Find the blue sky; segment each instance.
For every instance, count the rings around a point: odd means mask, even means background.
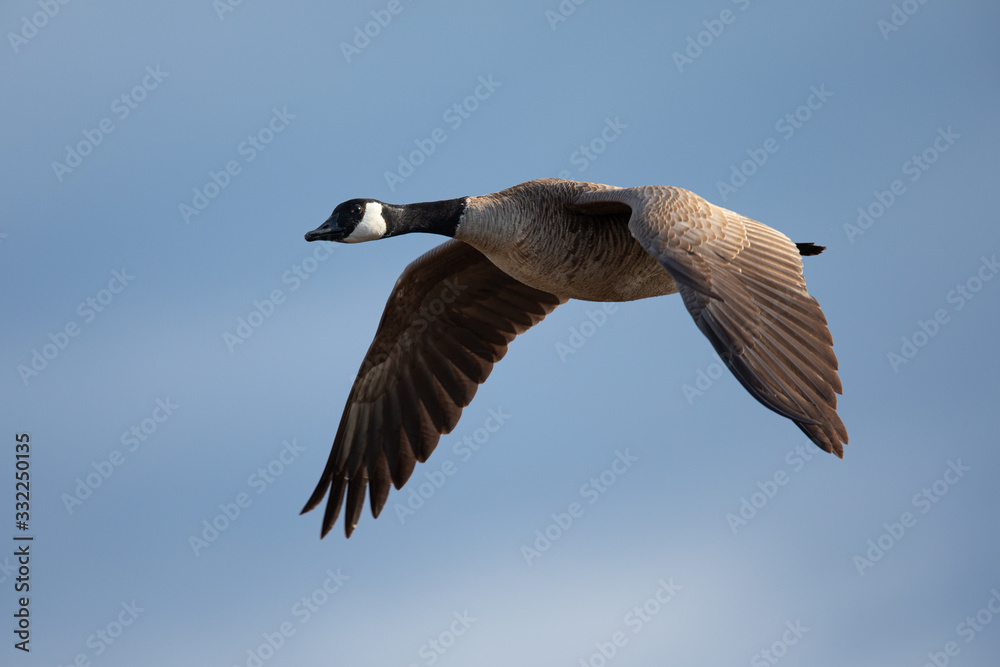
[[[31,437],[31,653],[13,649],[13,556],[0,557],[5,664],[436,665],[580,664],[921,665],[944,655],[955,665],[986,665],[1000,650],[1000,543],[996,531],[1000,233],[992,200],[1000,174],[999,9],[987,3],[556,2],[458,3],[181,2],[164,6],[14,1],[3,5],[0,249],[2,292],[3,533],[14,537],[15,434]],[[360,196],[402,204],[492,192],[530,178],[558,176],[620,185],[678,185],[828,251],[805,260],[805,279],[829,318],[844,387],[839,411],[852,437],[843,462],[818,450],[788,421],[764,409],[725,372],[676,296],[617,306],[570,302],[515,342],[454,430],[375,521],[367,512],[349,542],[339,526],[320,542],[320,513],[297,516],[323,468],[348,390],[399,272],[441,239],[417,235],[351,247],[303,242],[338,202]]]

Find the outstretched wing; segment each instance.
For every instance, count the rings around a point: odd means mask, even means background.
[[[351,389],[323,476],[302,512],[313,510],[330,493],[322,523],[322,535],[326,536],[338,517],[346,495],[345,533],[349,538],[360,517],[367,488],[371,486],[371,514],[377,518],[386,501],[391,483],[398,489],[408,480],[417,461],[424,462],[435,448],[441,435],[450,432],[495,364],[505,355],[509,343],[566,300],[523,284],[497,268],[480,252],[461,241],[451,240],[419,257],[404,270],[390,295],[374,339]]]
[[[714,205],[687,190],[664,186],[648,186],[583,193],[576,199],[581,205],[612,201],[628,204],[632,210],[629,227],[634,238],[673,276],[688,311],[732,373],[755,398],[769,408],[794,421],[818,447],[842,457],[848,434],[836,411],[837,395],[843,391],[837,372],[838,364],[827,322],[816,300],[807,293],[800,254],[815,254],[819,247],[807,244],[801,249],[784,235],[756,221]]]

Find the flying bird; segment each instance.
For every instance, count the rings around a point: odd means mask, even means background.
[[[555,179],[538,179],[494,193],[433,202],[395,205],[372,199],[352,199],[339,204],[324,223],[304,236],[307,241],[365,242],[418,231],[451,237],[407,266],[391,292],[377,330],[349,394],[326,466],[302,513],[315,509],[329,492],[320,535],[326,536],[344,508],[346,537],[356,528],[368,490],[371,512],[376,518],[385,505],[391,485],[401,489],[417,464],[428,459],[442,435],[450,432],[512,340],[569,299],[615,302],[679,293],[695,322],[738,381],[763,405],[794,422],[820,448],[841,457],[849,436],[835,409],[842,389],[827,320],[804,283],[801,256],[819,254],[824,246],[794,242],[766,225],[713,204],[685,189],[666,186],[619,187]]]

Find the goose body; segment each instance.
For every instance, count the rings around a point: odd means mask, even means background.
[[[426,461],[442,434],[453,430],[461,413],[513,339],[566,300],[623,301],[680,293],[692,317],[738,380],[762,404],[795,422],[818,447],[842,457],[848,434],[835,409],[841,387],[830,333],[819,305],[806,291],[800,255],[819,253],[823,247],[796,243],[765,225],[712,204],[685,189],[663,186],[627,188],[544,178],[482,196],[400,206],[363,198],[344,202],[305,240],[366,241],[419,231],[453,237],[411,263],[397,281],[347,401],[324,474],[302,512],[315,508],[330,492],[321,530],[324,537],[336,520],[346,499],[345,533],[349,538],[359,519],[367,489],[370,493],[372,514],[378,517],[391,486],[402,487],[418,461]]]
[[[463,219],[454,237],[476,248],[501,270],[529,286],[569,299],[596,301],[625,301],[676,293],[675,281],[634,238],[628,228],[630,207],[613,201],[587,207],[578,201],[582,192],[598,192],[611,188],[595,184],[545,179],[521,184],[495,194],[469,198]]]

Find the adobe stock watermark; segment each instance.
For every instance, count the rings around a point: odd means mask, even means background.
[[[852,561],[861,577],[878,562],[904,537],[906,533],[916,525],[918,516],[908,511],[902,513],[897,522],[883,524],[884,531],[875,538],[867,540],[867,549],[863,555],[855,555]],[[911,503],[921,516],[931,511],[944,497],[972,468],[962,464],[961,459],[947,461],[945,469],[941,477],[912,496]]]
[[[779,140],[772,136],[764,141],[760,147],[745,150],[749,158],[737,165],[731,165],[731,172],[728,181],[717,181],[716,186],[723,202],[745,185],[758,170],[765,165],[773,154],[777,153],[781,146]],[[786,141],[790,140],[826,103],[834,94],[825,88],[825,84],[821,84],[818,88],[814,85],[810,87],[810,92],[804,103],[779,118],[774,125],[775,131]]]
[[[694,63],[723,33],[728,25],[733,25],[738,15],[732,10],[727,8],[722,10],[717,18],[706,19],[702,23],[705,29],[687,37],[684,52],[674,51],[672,57],[679,73],[683,73],[685,67]],[[751,6],[753,0],[732,0],[733,4],[737,5],[740,10],[744,11]]]
[[[577,168],[577,172],[581,173],[601,155],[605,152],[610,144],[616,141],[629,126],[620,121],[620,116],[616,116],[613,120],[609,116],[604,118],[604,125],[599,133],[588,142],[580,145],[578,149],[571,153],[569,157],[569,163]],[[561,170],[557,176],[562,179],[572,180],[573,175],[570,170]]]
[[[843,227],[848,241],[853,244],[856,238],[862,235],[874,225],[908,190],[902,179],[893,179],[886,190],[874,190],[873,200],[864,206],[859,206],[857,210],[858,215],[855,223],[845,223]],[[911,183],[917,181],[937,162],[941,155],[949,150],[961,136],[953,131],[950,125],[946,128],[938,127],[935,137],[929,145],[918,154],[913,155],[900,166],[903,175],[908,176]]]
[[[928,0],[903,0],[902,2],[893,4],[888,19],[881,18],[877,20],[876,25],[880,32],[884,41],[888,41],[890,35],[895,32],[899,31],[909,20],[912,16],[916,14],[922,6],[926,4]]]
[[[393,20],[393,18],[403,12],[405,6],[401,0],[389,0],[384,9],[371,10],[370,14],[373,20],[355,26],[353,32],[352,42],[340,41],[339,46],[347,64],[351,63],[352,59],[357,56],[372,43]]]
[[[461,294],[467,289],[468,285],[455,278],[447,278],[442,282],[442,286],[434,298],[427,300],[425,295],[425,302],[411,318],[410,325],[417,336],[404,337],[399,341],[391,341],[379,349],[370,349],[366,358],[370,364],[375,365],[383,363],[389,359],[391,355],[406,351],[418,340],[420,335],[437,322],[443,314],[453,312],[448,306],[456,302]],[[354,371],[343,376],[348,386],[352,386],[358,376],[358,372]],[[502,407],[497,409],[502,413]],[[437,331],[431,335],[438,335]],[[476,432],[478,438],[479,429]]]
[[[560,341],[555,342],[555,350],[562,363],[566,363],[567,358],[580,350],[596,333],[602,327],[607,323],[608,316],[617,312],[619,307],[617,303],[605,302],[598,308],[586,310],[586,317],[578,325],[569,327],[566,342]]]
[[[955,627],[955,633],[967,645],[974,641],[991,623],[995,616],[1000,615],[1000,592],[996,587],[989,590],[990,596],[983,607],[978,610],[974,615],[969,615]],[[961,653],[961,647],[957,641],[951,640],[945,643],[941,651],[930,651],[926,654],[928,659],[922,667],[945,667],[951,662],[951,658],[956,657]]]
[[[18,567],[13,564],[9,556],[5,556],[0,563],[0,584],[5,583],[9,578],[18,573]]]
[[[303,596],[292,605],[288,615],[298,623],[299,627],[309,622],[330,600],[343,586],[350,577],[342,572],[339,566],[335,571],[326,568],[324,581],[307,595]],[[283,620],[274,630],[261,633],[263,641],[255,646],[246,649],[246,658],[242,663],[243,667],[260,667],[277,653],[297,631],[298,627],[290,620]],[[242,667],[238,664],[234,667]]]
[[[194,555],[198,556],[219,538],[244,512],[252,503],[254,498],[247,492],[239,492],[232,501],[218,504],[219,512],[209,519],[203,519],[201,533],[188,535],[188,543]],[[279,453],[272,460],[249,475],[245,484],[258,496],[264,493],[281,475],[287,467],[294,463],[305,449],[293,438],[290,443],[288,440],[283,441]]]
[[[693,384],[684,384],[681,388],[685,398],[689,405],[693,405],[696,398],[703,396],[715,383],[725,375],[726,369],[722,362],[717,359],[703,369],[699,369],[696,373]]]
[[[460,468],[459,463],[467,463],[478,453],[511,417],[501,406],[487,410],[487,416],[480,427],[465,435],[452,446],[453,458],[443,461],[436,469],[422,471],[424,482],[412,478],[407,485],[407,497],[404,502],[395,502],[392,507],[399,522],[403,524],[425,505],[448,481]]]
[[[940,331],[942,327],[951,322],[951,315],[947,308],[938,308],[928,320],[918,319],[913,334],[901,336],[900,350],[887,352],[887,360],[894,373],[898,374],[901,367],[915,358]],[[1000,265],[995,254],[988,258],[982,255],[980,266],[966,281],[957,284],[945,295],[945,302],[952,305],[952,314],[961,310],[983,289],[984,285],[992,280],[1000,270]]]
[[[29,15],[22,16],[20,29],[18,32],[8,31],[7,37],[15,54],[19,54],[21,48],[29,43],[60,11],[62,6],[68,4],[70,0],[38,0],[36,4],[42,10]]]
[[[62,182],[65,176],[71,173],[81,165],[87,156],[91,155],[94,151],[117,127],[112,117],[104,117],[92,128],[86,128],[81,131],[84,138],[73,145],[67,144],[65,148],[64,162],[54,161],[50,164],[58,182]],[[165,78],[169,76],[169,72],[163,72],[158,65],[145,67],[146,73],[139,82],[129,90],[112,100],[109,109],[120,122],[125,120],[148,98],[150,93],[158,88]]]
[[[125,450],[113,449],[107,457],[98,461],[92,461],[90,466],[93,470],[81,477],[75,477],[76,485],[71,493],[63,493],[60,497],[69,515],[82,506],[115,472],[127,460],[125,452],[134,453],[155,434],[159,427],[169,419],[180,406],[176,404],[168,397],[155,399],[154,407],[147,417],[132,425],[120,435],[120,441]]]
[[[124,266],[120,271],[112,270],[112,277],[104,288],[80,302],[75,311],[81,320],[70,319],[58,330],[47,334],[48,342],[31,350],[30,359],[27,364],[18,364],[16,370],[24,386],[28,386],[32,378],[38,377],[68,346],[72,340],[81,334],[83,326],[91,324],[135,278]]]
[[[803,626],[800,620],[786,621],[784,630],[780,638],[776,640],[768,647],[763,649],[754,655],[750,661],[751,667],[767,667],[777,664],[783,657],[787,655],[790,647],[796,645],[803,636],[809,631],[808,627]]]
[[[304,258],[282,273],[281,284],[288,286],[287,294],[282,288],[274,288],[262,300],[253,300],[251,309],[247,315],[236,317],[236,325],[232,331],[223,331],[222,338],[231,355],[238,347],[247,342],[260,327],[275,314],[277,308],[285,303],[289,294],[296,292],[318,269],[332,254],[332,247],[327,244],[314,244],[312,251]]]
[[[467,609],[461,612],[455,611],[452,615],[452,619],[447,628],[428,640],[418,648],[417,653],[422,660],[424,665],[433,665],[453,647],[458,639],[466,634],[469,630],[479,619],[470,615]],[[418,663],[410,663],[407,667],[420,667]]]
[[[410,151],[407,155],[399,154],[397,167],[395,171],[386,170],[383,175],[391,192],[417,171],[436,150],[439,145],[444,143],[450,137],[443,127],[435,127],[425,139],[414,139],[415,150]],[[446,108],[442,115],[442,119],[454,133],[479,109],[481,103],[491,97],[497,89],[502,86],[502,82],[495,81],[491,73],[477,78],[478,84],[470,95]]]
[[[145,609],[137,605],[137,601],[134,599],[129,602],[122,601],[120,605],[121,609],[112,620],[89,635],[86,641],[86,647],[91,651],[78,653],[66,664],[80,667],[90,667],[92,659],[101,657],[122,637],[127,629],[132,626]]]
[[[579,502],[570,502],[565,512],[550,514],[552,522],[543,528],[534,531],[534,541],[530,544],[522,544],[519,549],[528,567],[543,554],[549,551],[555,542],[571,529],[585,513],[585,507]],[[581,485],[579,494],[590,506],[600,500],[619,479],[629,471],[638,458],[630,453],[628,448],[615,450],[615,456],[606,468]]]
[[[182,202],[178,204],[178,210],[185,224],[190,224],[193,218],[199,216],[231,183],[233,178],[242,173],[243,167],[256,159],[273,142],[277,135],[286,130],[297,115],[289,113],[286,105],[280,109],[272,108],[271,117],[257,132],[250,134],[235,147],[236,153],[243,158],[242,165],[239,159],[229,159],[219,171],[209,171],[207,180],[203,186],[193,188],[190,203]]]
[[[548,22],[552,31],[555,31],[558,25],[568,20],[568,18],[574,14],[578,6],[584,4],[587,0],[561,0],[554,10],[550,9],[544,12],[544,16]]]
[[[746,496],[741,497],[739,509],[734,513],[727,513],[725,518],[731,531],[735,535],[739,529],[745,526],[776,496],[780,489],[788,484],[792,474],[800,472],[807,462],[812,460],[820,450],[810,443],[806,445],[797,445],[785,455],[784,459],[786,466],[777,470],[771,475],[763,480],[756,483],[757,490]]]
[[[614,631],[607,641],[594,642],[594,651],[586,657],[579,660],[579,667],[604,667],[615,657],[621,649],[628,645],[630,639],[640,632],[671,602],[682,587],[674,582],[673,578],[666,579],[660,578],[657,587],[649,597],[635,606],[623,616],[622,623],[631,633],[631,637],[623,630]]]
[[[221,23],[225,20],[227,14],[234,12],[236,8],[242,4],[244,0],[213,0],[212,7],[216,13]]]
[[[429,328],[446,312],[451,312],[449,307],[469,286],[454,278],[448,278],[443,281],[443,285],[435,297],[420,307],[419,311],[411,318],[410,325],[417,336],[404,337],[399,343],[392,341],[388,346],[380,349],[371,356],[372,363],[377,364],[382,363],[388,359],[390,355],[399,350],[406,350]]]

